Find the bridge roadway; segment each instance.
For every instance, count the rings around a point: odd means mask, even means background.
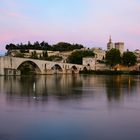
[[[2,56],[4,57],[0,57],[0,75],[21,75],[23,71],[24,72],[29,71],[34,73],[35,74],[53,74],[57,73],[60,74],[64,74],[79,73],[79,71],[85,69],[89,69],[89,66],[77,65],[76,64],[64,63],[49,61],[39,60],[35,59],[21,58],[16,57]]]

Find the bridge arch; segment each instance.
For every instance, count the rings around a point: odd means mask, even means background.
[[[16,69],[21,71],[21,74],[26,74],[24,75],[33,74],[41,74],[41,70],[38,65],[34,62],[32,61],[27,61],[29,60],[23,62],[17,67],[18,68]]]
[[[78,69],[74,64],[71,68],[72,72],[73,73],[77,73]]]
[[[75,65],[71,67],[73,68],[71,69],[75,70],[79,70],[78,69]]]
[[[61,72],[59,73],[63,72],[63,71],[62,67],[58,64],[56,64],[50,69],[54,70],[54,73],[58,73]]]
[[[87,71],[88,70],[86,66],[85,68],[84,66],[83,71]]]

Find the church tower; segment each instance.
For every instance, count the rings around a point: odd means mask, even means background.
[[[109,42],[107,44],[107,51],[110,51],[113,47],[114,49],[114,43],[112,43],[112,39],[110,35]]]

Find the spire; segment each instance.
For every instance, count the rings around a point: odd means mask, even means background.
[[[112,43],[112,39],[110,34],[109,42]]]

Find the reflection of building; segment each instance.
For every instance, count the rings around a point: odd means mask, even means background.
[[[0,92],[2,93],[6,93],[8,101],[18,102],[17,98],[11,98],[16,96],[15,95],[23,98],[24,96],[24,101],[25,101],[26,98],[28,102],[32,102],[37,99],[39,101],[41,101],[44,102],[46,98],[47,100],[48,95],[54,96],[55,98],[58,97],[58,98],[63,95],[65,98],[66,100],[66,97],[71,98],[69,97],[73,98],[72,94],[73,96],[76,92],[76,96],[77,95],[77,91],[74,92],[73,88],[76,86],[81,87],[83,83],[82,79],[81,79],[82,77],[78,75],[73,76],[69,75],[56,75],[52,76],[43,76],[23,77],[18,76],[16,77],[11,76],[9,77],[1,77],[0,80]],[[77,97],[81,97],[79,95],[82,95],[82,92],[80,91]],[[22,102],[20,102],[22,100],[19,100],[20,104],[21,103],[24,103]]]
[[[124,52],[124,42],[119,42],[115,43],[115,48],[119,50],[121,54],[121,56]]]

